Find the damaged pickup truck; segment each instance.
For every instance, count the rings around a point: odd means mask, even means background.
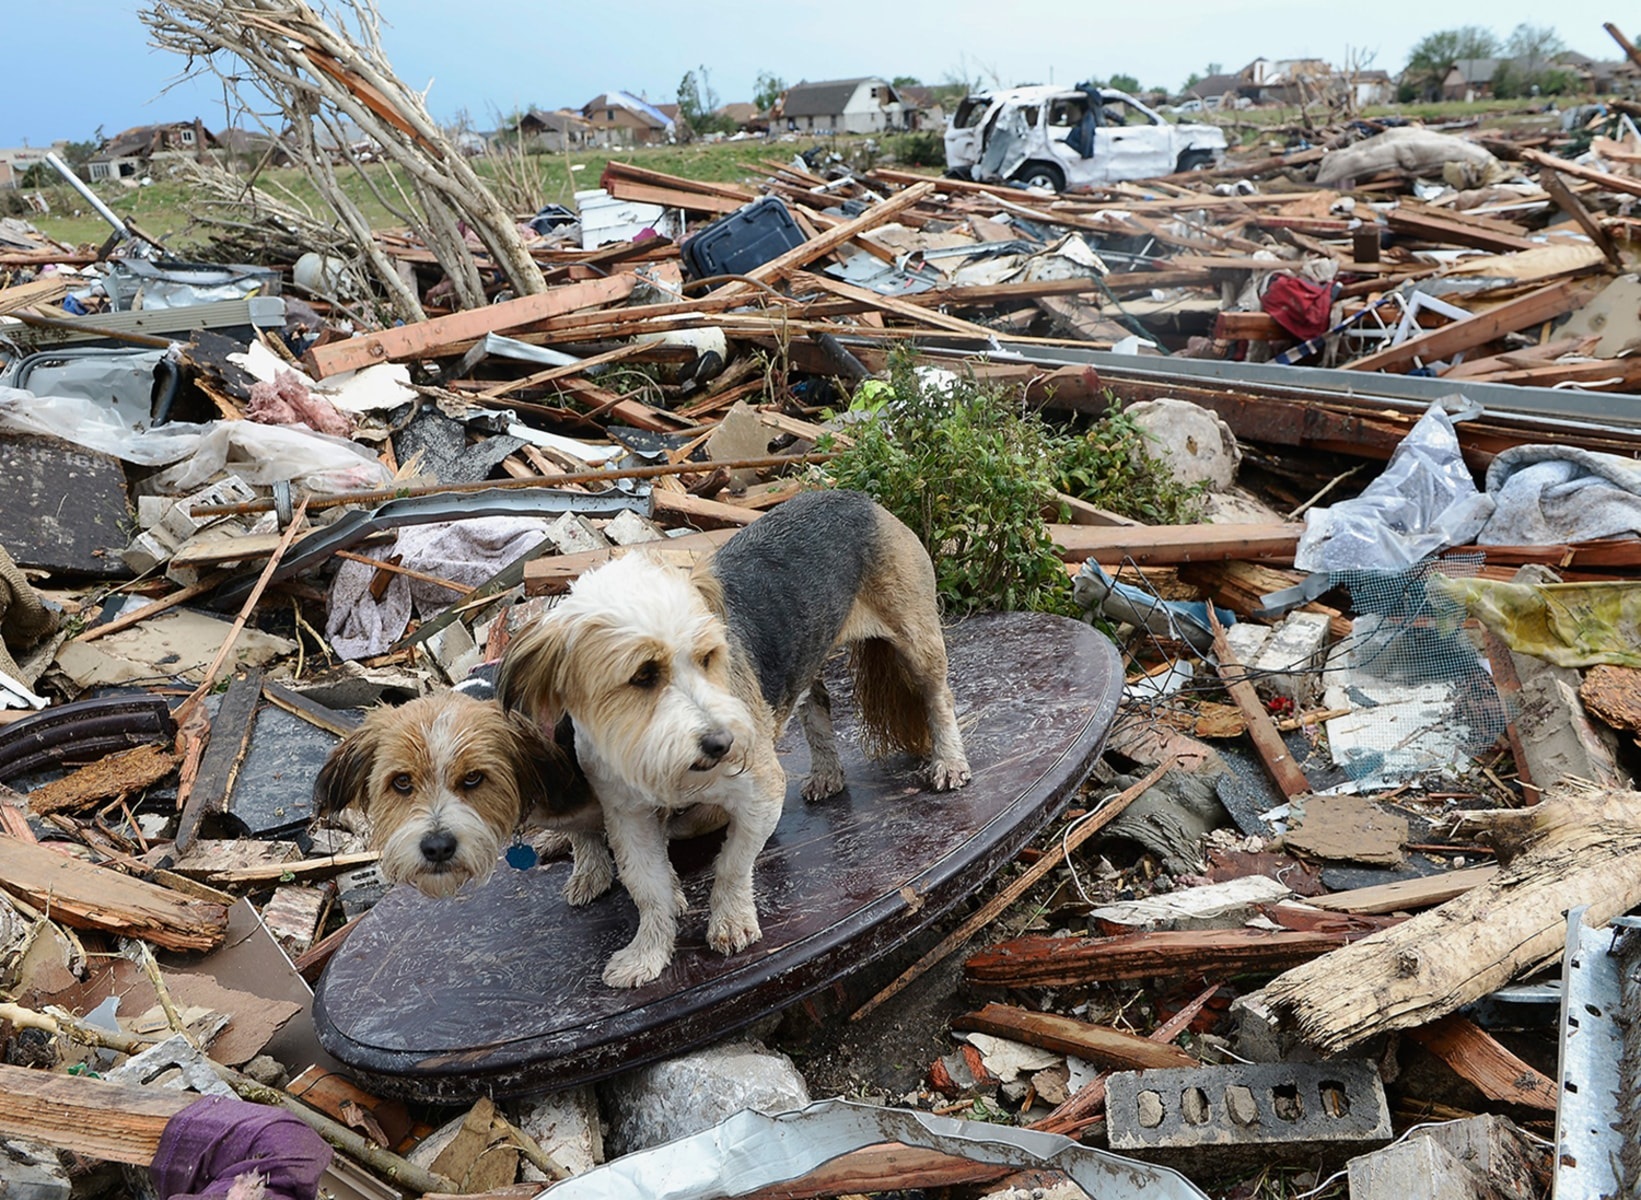
[[[958,106],[944,137],[948,175],[980,181],[1016,181],[1057,192],[1117,181],[1142,179],[1220,165],[1227,145],[1223,131],[1211,125],[1174,124],[1125,93],[1083,85],[1069,89],[1049,85],[1017,88],[967,96]]]

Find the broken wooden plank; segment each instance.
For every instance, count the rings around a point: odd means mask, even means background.
[[[1229,693],[1244,717],[1249,735],[1268,773],[1284,795],[1290,798],[1310,792],[1310,783],[1293,758],[1248,676],[1245,668],[1233,654],[1212,605],[1207,609],[1213,628],[1213,643],[1218,672]]]
[[[316,878],[376,863],[380,858],[379,851],[360,851],[278,863],[263,863],[212,870],[208,875],[210,882],[225,885],[248,884]]]
[[[28,795],[30,810],[37,815],[79,810],[105,799],[132,795],[157,782],[176,768],[178,758],[166,748],[156,745],[146,745],[111,754],[71,773],[60,780],[52,781],[32,790]]]
[[[1345,931],[1273,932],[1256,929],[1146,932],[1105,938],[1029,936],[1007,941],[971,957],[965,963],[965,975],[972,983],[1016,987],[1056,986],[1171,976],[1228,976],[1248,971],[1277,971],[1345,947],[1354,935]]]
[[[772,283],[781,279],[919,203],[934,193],[936,184],[932,181],[924,180],[869,208],[862,214],[808,241],[747,273],[749,278],[765,283]],[[731,283],[724,291],[735,289],[751,290],[748,285]]]
[[[1433,875],[1312,897],[1305,901],[1313,907],[1334,911],[1368,914],[1382,914],[1426,908],[1444,903],[1490,881],[1497,874],[1498,866],[1490,865],[1448,871]]]
[[[580,310],[611,304],[631,295],[639,280],[633,273],[623,273],[605,278],[566,285],[541,293],[408,325],[400,326],[310,349],[303,357],[304,368],[316,379],[378,363],[413,359],[450,344],[476,340],[489,333],[515,329]]]
[[[1083,1058],[1100,1066],[1120,1070],[1132,1070],[1198,1066],[1198,1060],[1176,1046],[1154,1042],[1145,1037],[1109,1027],[1044,1012],[1037,1012],[992,1002],[979,1011],[956,1016],[951,1023],[953,1029],[980,1032]]]
[[[707,499],[685,493],[670,492],[657,489],[652,493],[655,519],[663,524],[669,524],[669,520],[698,529],[720,530],[741,528],[762,516],[762,512],[754,509]]]
[[[1465,213],[1440,209],[1404,199],[1386,214],[1388,225],[1395,232],[1406,233],[1440,243],[1467,246],[1498,252],[1536,249],[1542,244],[1531,240],[1520,227],[1506,222]]]
[[[1092,559],[1101,563],[1121,563],[1126,559],[1142,565],[1174,565],[1202,561],[1259,559],[1290,563],[1305,525],[1301,523],[1246,525],[1215,525],[1211,524],[1101,527],[1078,525],[1050,525],[1050,532],[1062,557],[1073,563]]]
[[[1558,1106],[1558,1088],[1554,1082],[1505,1048],[1471,1020],[1453,1015],[1409,1032],[1407,1036],[1427,1049],[1490,1099],[1555,1112]]]
[[[224,695],[210,724],[210,732],[199,761],[198,770],[187,792],[174,843],[177,853],[186,853],[195,839],[205,814],[225,812],[241,764],[247,751],[261,694],[262,677],[260,671],[253,670],[235,677]]]
[[[1539,182],[1559,208],[1573,218],[1612,265],[1621,271],[1625,266],[1623,258],[1610,234],[1604,229],[1596,218],[1561,178],[1557,170],[1547,167],[1540,171]]]
[[[1421,362],[1427,364],[1486,344],[1507,333],[1519,331],[1563,315],[1577,307],[1592,292],[1589,284],[1576,280],[1564,280],[1536,290],[1466,319],[1460,320],[1345,364],[1345,369],[1356,371],[1403,371]]]
[[[158,1087],[138,1087],[90,1077],[0,1064],[0,1134],[52,1146],[109,1162],[148,1166],[157,1154],[161,1136],[171,1118],[202,1099],[199,1095]]]
[[[1602,189],[1641,197],[1641,180],[1598,170],[1530,148],[1523,148],[1520,152],[1523,159],[1540,167],[1596,184]]]
[[[1274,980],[1261,993],[1267,1004],[1308,1042],[1328,1054],[1341,1052],[1383,1032],[1422,1026],[1498,989],[1526,970],[1558,958],[1565,945],[1568,896],[1588,906],[1585,922],[1596,927],[1641,903],[1641,792],[1592,789],[1565,792],[1528,810],[1503,810],[1503,815],[1470,813],[1471,822],[1530,829],[1533,838],[1491,879],[1451,901],[1329,955],[1326,960],[1297,967]]]
[[[33,845],[0,837],[0,886],[65,924],[80,928],[98,929],[124,936],[142,938],[162,948],[183,951],[204,951],[219,945],[227,932],[227,908],[220,904],[182,897],[170,890]]]

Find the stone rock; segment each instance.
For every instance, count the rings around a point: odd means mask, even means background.
[[[801,1108],[811,1103],[806,1083],[789,1058],[755,1042],[724,1042],[629,1072],[600,1085],[610,1121],[607,1151],[613,1158],[707,1130],[734,1113],[748,1107],[770,1115]]]
[[[596,1095],[590,1085],[552,1094],[528,1107],[517,1121],[518,1126],[538,1143],[547,1154],[574,1176],[584,1173],[604,1160],[603,1136]],[[545,1181],[545,1175],[527,1161],[522,1168],[523,1180],[530,1182]]]
[[[1165,462],[1181,483],[1205,482],[1210,492],[1223,492],[1234,484],[1241,459],[1241,451],[1229,426],[1219,416],[1196,404],[1171,397],[1131,405],[1125,412],[1147,436],[1152,456]]]
[[[0,1197],[4,1200],[69,1200],[72,1185],[54,1150],[47,1146],[18,1139],[0,1140]]]

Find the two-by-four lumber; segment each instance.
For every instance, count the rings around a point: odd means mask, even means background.
[[[227,906],[184,897],[172,890],[11,838],[0,838],[0,887],[72,927],[98,929],[128,937],[141,938],[163,948],[181,951],[205,951],[220,945],[227,931]]]
[[[579,310],[600,307],[629,297],[639,281],[633,273],[622,273],[604,278],[569,284],[540,293],[331,343],[310,349],[303,357],[304,366],[315,379],[378,363],[411,359],[452,344],[480,339],[488,333],[514,329]]]
[[[1039,1012],[991,1002],[981,1010],[957,1016],[951,1022],[953,1029],[979,1032],[1082,1058],[1101,1066],[1121,1070],[1135,1070],[1197,1066],[1199,1061],[1179,1047],[1120,1030],[1050,1013]]]
[[[1072,563],[1091,559],[1103,563],[1119,563],[1127,560],[1143,565],[1172,565],[1200,561],[1263,559],[1291,562],[1305,525],[1301,523],[1226,525],[1121,526],[1051,525],[1050,530],[1061,556]]]
[[[1382,914],[1430,907],[1447,902],[1492,879],[1499,869],[1494,864],[1448,871],[1433,875],[1345,891],[1310,898],[1305,902],[1316,908],[1363,914]]]
[[[919,203],[935,192],[935,183],[924,181],[872,206],[856,218],[827,231],[747,273],[748,277],[764,283],[772,283],[781,279]],[[730,284],[726,290],[745,288],[745,284]]]
[[[201,1100],[199,1095],[158,1087],[138,1087],[83,1076],[0,1064],[0,1135],[71,1151],[97,1160],[146,1166],[154,1160],[164,1129],[172,1117]]]
[[[580,575],[627,551],[620,548],[594,550],[533,560],[525,566],[524,582],[527,595],[556,594],[567,590]],[[725,528],[640,545],[631,549],[689,568],[713,553],[738,530]]]
[[[1569,279],[1552,284],[1478,314],[1406,340],[1400,344],[1365,356],[1346,364],[1344,369],[1358,371],[1404,371],[1418,360],[1428,363],[1484,345],[1500,337],[1556,318],[1578,306],[1589,292],[1589,284]]]
[[[1228,640],[1211,604],[1207,609],[1213,632],[1213,646],[1217,670],[1229,694],[1242,714],[1250,737],[1269,775],[1286,797],[1291,798],[1308,793],[1312,789],[1302,770],[1297,765],[1249,678],[1244,664],[1239,663],[1230,648]]]

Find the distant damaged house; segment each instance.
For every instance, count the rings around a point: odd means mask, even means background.
[[[592,142],[594,131],[593,123],[580,113],[567,109],[544,112],[532,108],[520,118],[515,130],[524,149],[553,153],[582,148]]]
[[[748,132],[763,132],[768,130],[769,124],[767,115],[759,110],[755,104],[748,102],[732,102],[721,105],[714,113],[734,123],[737,130]]]
[[[582,116],[590,123],[592,143],[603,147],[665,144],[677,140],[677,122],[656,106],[624,91],[610,91],[597,96],[582,108]]]
[[[941,102],[932,88],[920,85],[907,85],[895,89],[904,107],[904,126],[910,130],[922,129],[943,130],[946,123],[945,111]]]
[[[1459,59],[1450,66],[1442,84],[1442,99],[1453,101],[1469,101],[1492,98],[1494,91],[1494,81],[1503,60],[1495,57]]]
[[[893,87],[881,77],[862,77],[855,79],[796,84],[788,90],[781,103],[780,114],[786,129],[802,132],[850,133],[872,133],[905,128],[906,107]]]
[[[134,127],[108,138],[85,165],[91,181],[137,177],[146,171],[151,163],[168,159],[191,158],[202,159],[211,151],[219,149],[218,139],[196,118],[192,121]]]

